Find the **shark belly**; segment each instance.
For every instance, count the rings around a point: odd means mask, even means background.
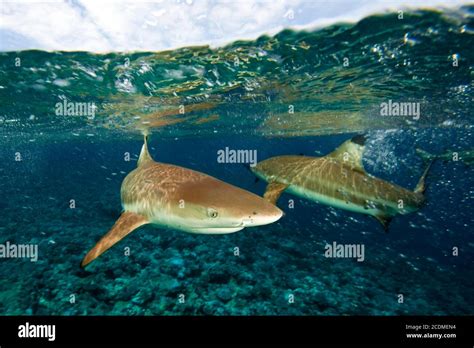
[[[318,203],[342,209],[353,212],[360,213],[368,215],[376,216],[381,214],[383,212],[381,210],[374,208],[368,208],[367,206],[358,204],[347,200],[347,201],[319,193],[319,192],[297,185],[290,185],[286,191],[295,195],[312,201]]]
[[[337,186],[331,185],[331,181],[321,176],[318,180],[310,181],[306,180],[291,184],[286,188],[288,192],[315,202],[331,206],[353,212],[374,216],[394,216],[398,214],[408,214],[418,210],[423,202],[423,196],[397,186],[375,178],[367,177],[357,177],[350,181],[341,183]],[[354,183],[358,190],[354,189]]]
[[[243,229],[245,226],[227,227],[223,227],[219,228],[215,227],[201,227],[197,224],[189,221],[181,216],[174,213],[170,207],[150,204],[142,201],[143,202],[136,202],[132,204],[124,204],[123,206],[125,211],[133,212],[147,217],[149,223],[157,227],[178,230],[184,232],[196,234],[224,234],[237,232]]]
[[[192,229],[192,228],[186,230],[185,232],[196,234],[225,234],[234,233],[242,230],[245,227],[236,227],[234,228],[196,228]]]
[[[185,219],[179,216],[174,215],[168,211],[153,215],[150,219],[150,223],[158,227],[172,229],[194,234],[225,234],[237,232],[243,229],[245,226],[227,227],[199,227],[199,225],[191,223]]]

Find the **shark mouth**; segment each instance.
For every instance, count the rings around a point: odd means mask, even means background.
[[[189,232],[199,234],[224,234],[237,232],[243,229],[246,226],[240,225],[242,226],[232,227],[221,227],[211,228],[213,227],[207,228],[208,227],[200,228],[194,228],[189,230]]]
[[[241,226],[245,226],[244,227],[253,225],[254,224],[254,220],[250,218],[246,219],[243,219]]]

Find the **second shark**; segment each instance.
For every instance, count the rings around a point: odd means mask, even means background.
[[[414,212],[422,206],[425,200],[423,193],[425,188],[425,179],[431,164],[429,164],[420,179],[413,192],[399,186],[374,177],[366,172],[362,164],[362,157],[365,146],[365,136],[359,135],[344,143],[333,152],[323,157],[295,156],[279,156],[270,158],[259,163],[251,169],[257,176],[269,183],[266,190],[264,197],[272,203],[276,203],[281,194],[285,191],[316,202],[342,209],[373,216],[381,223],[386,231],[393,216]]]

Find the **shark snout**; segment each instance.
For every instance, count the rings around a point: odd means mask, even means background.
[[[242,219],[242,227],[251,227],[265,225],[270,224],[279,220],[283,216],[283,212],[275,206],[268,204],[268,206],[263,209],[254,211],[250,214]]]
[[[270,224],[282,218],[283,212],[277,207],[263,198],[253,193],[225,183],[207,178],[207,182],[200,181],[198,185],[194,184],[186,187],[186,191],[180,194],[180,198],[186,201],[185,209],[176,209],[182,216],[189,219],[189,215],[188,211],[192,211],[193,215],[197,221],[193,221],[193,226],[200,225],[207,228],[229,228],[233,229],[265,225]]]

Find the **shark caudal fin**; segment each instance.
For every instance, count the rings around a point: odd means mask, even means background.
[[[425,170],[419,180],[419,181],[414,190],[415,193],[418,193],[423,194],[426,188],[425,180],[428,173],[434,160],[430,160]]]
[[[81,263],[81,267],[83,268],[98,257],[103,253],[130,233],[139,227],[149,222],[146,218],[140,215],[134,213],[128,212],[124,212],[115,223],[109,232],[101,238],[99,242],[88,252],[84,258]]]
[[[144,143],[141,150],[137,165],[140,166],[151,161],[152,163],[153,161],[153,159],[149,153],[147,143],[148,138],[148,134],[146,131],[144,134]]]

